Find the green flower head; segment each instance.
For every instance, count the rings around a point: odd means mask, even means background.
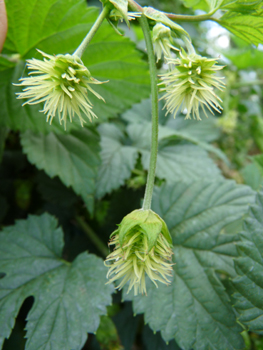
[[[42,112],[47,115],[47,121],[51,123],[56,114],[59,119],[60,124],[64,123],[65,130],[68,117],[71,123],[73,118],[77,114],[82,126],[85,121],[82,116],[82,112],[91,122],[93,118],[97,118],[95,114],[92,110],[92,105],[88,97],[88,91],[92,92],[96,97],[103,100],[103,98],[90,87],[90,84],[100,84],[102,83],[91,77],[89,70],[84,66],[80,58],[71,54],[52,56],[38,50],[44,56],[44,60],[33,59],[27,60],[27,66],[31,71],[28,77],[20,79],[21,83],[16,85],[25,87],[21,93],[17,93],[19,99],[28,99],[23,105],[28,104],[36,104],[44,102],[44,107]]]
[[[157,23],[153,28],[153,40],[155,53],[157,58],[157,63],[161,58],[163,53],[165,59],[170,58],[171,58],[171,49],[178,51],[179,51],[177,48],[172,45],[172,40],[171,29],[161,23]]]
[[[172,240],[165,222],[155,213],[151,210],[140,210],[136,210],[124,217],[117,230],[112,233],[109,245],[114,245],[115,247],[112,253],[109,254],[105,262],[109,269],[107,276],[110,279],[108,283],[122,279],[116,288],[120,290],[129,281],[128,293],[133,287],[136,296],[138,292],[146,294],[145,274],[147,274],[153,283],[158,287],[156,280],[168,285],[170,282],[168,277],[172,274],[172,265],[171,261],[172,257]]]
[[[196,54],[197,53],[186,54],[182,49],[180,52],[180,58],[172,59],[171,57],[167,62],[175,65],[175,68],[167,73],[161,75],[161,79],[165,85],[165,88],[159,89],[166,92],[162,98],[166,100],[165,105],[167,109],[167,114],[172,112],[175,116],[180,108],[183,110],[187,109],[186,119],[191,119],[191,114],[194,119],[201,120],[199,112],[199,107],[200,105],[207,118],[205,107],[213,114],[213,109],[220,113],[221,113],[222,108],[219,102],[223,101],[214,93],[214,88],[221,90],[224,88],[223,77],[219,77],[214,74],[223,67],[216,64],[217,60],[213,58],[209,59]]]

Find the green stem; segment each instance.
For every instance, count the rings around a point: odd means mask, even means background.
[[[149,64],[151,83],[151,93],[152,115],[152,124],[151,147],[150,162],[145,192],[143,204],[143,209],[147,210],[151,208],[151,204],[154,185],[156,165],[157,160],[158,146],[158,101],[157,70],[155,61],[155,57],[151,35],[147,19],[143,14],[139,19],[143,32],[146,44],[147,51]]]
[[[183,21],[190,22],[195,22],[209,20],[215,20],[215,19],[211,17],[218,9],[219,8],[214,9],[214,10],[207,14],[199,15],[179,15],[171,13],[167,13],[163,12],[167,17],[173,20],[178,21],[185,22]],[[139,12],[143,12],[143,7],[142,7],[134,0],[128,0],[128,2],[133,11]]]
[[[109,249],[107,247],[101,240],[93,230],[86,222],[82,217],[78,216],[76,216],[75,219],[78,224],[84,232],[102,254],[105,258],[109,253]]]
[[[105,6],[90,30],[79,46],[76,50],[73,55],[77,55],[80,59],[87,46],[90,42],[100,26],[105,18],[106,18],[110,11],[110,8],[107,6]]]

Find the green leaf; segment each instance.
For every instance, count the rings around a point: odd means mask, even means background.
[[[237,291],[233,296],[235,301],[235,307],[240,315],[239,320],[248,327],[249,330],[256,333],[263,334],[263,301],[262,297],[263,293],[263,213],[263,191],[261,191],[257,196],[256,204],[251,206],[249,214],[244,223],[244,231],[240,233],[241,240],[238,244],[238,249],[239,257],[235,259],[235,266],[238,276],[233,280],[234,286]]]
[[[97,174],[99,163],[99,138],[96,132],[90,129],[73,130],[71,134],[63,135],[51,133],[47,135],[40,134],[36,134],[30,131],[21,134],[21,143],[24,151],[27,155],[30,162],[35,165],[39,169],[43,169],[51,177],[58,176],[66,186],[71,186],[76,193],[80,195],[86,204],[89,211],[92,212],[93,208],[95,188],[95,181]]]
[[[238,12],[247,14],[258,10],[260,7],[262,3],[262,0],[251,1],[245,0],[247,1],[241,0],[224,0],[220,7],[223,9],[228,9],[234,12]]]
[[[241,170],[241,174],[244,180],[244,183],[250,186],[252,189],[257,191],[263,184],[263,167],[261,170],[260,167],[254,162],[246,166]]]
[[[122,15],[124,19],[128,26],[129,26],[128,13],[128,0],[109,0],[119,11]]]
[[[96,20],[98,12],[96,8],[87,9],[87,6],[84,0],[76,0],[73,4],[72,0],[38,0],[40,1],[29,0],[25,3],[18,0],[7,0],[6,4],[8,19],[8,33],[4,48],[15,53],[19,53],[21,57],[31,58],[35,53],[35,47],[45,52],[56,53],[66,53],[66,50],[73,51],[80,43],[91,27],[92,23]]]
[[[239,219],[246,213],[248,204],[254,202],[254,193],[248,186],[237,185],[232,181],[222,180],[213,182],[203,181],[197,181],[190,184],[181,181],[171,186],[167,185],[155,189],[153,201],[153,210],[161,216],[167,224],[173,239],[174,249],[174,272],[170,286],[159,284],[158,290],[148,279],[147,288],[147,296],[133,296],[129,294],[126,298],[133,299],[134,313],[144,313],[145,322],[155,331],[160,331],[165,342],[174,339],[179,346],[186,350],[211,350],[242,349],[244,345],[239,333],[243,330],[236,322],[236,317],[223,286],[216,272],[231,276],[235,276],[233,257],[237,255],[235,244],[238,235],[225,233],[224,228]]]
[[[214,162],[208,156],[206,151],[199,147],[191,144],[168,142],[159,142],[159,148],[156,171],[156,176],[169,182],[173,182],[177,180],[192,180],[200,178],[211,178],[220,177],[220,171]],[[148,170],[150,154],[150,146],[151,124],[130,124],[127,129],[128,134],[133,142],[133,146],[136,147],[142,156],[142,162],[144,169]],[[159,140],[163,139],[173,132],[165,128],[160,127]]]
[[[61,228],[57,228],[57,220],[48,214],[44,214],[40,216],[31,216],[26,220],[19,220],[14,226],[6,227],[0,234],[0,271],[5,275],[0,281],[0,347],[9,335],[14,324],[16,316],[24,300],[30,296],[34,296],[34,304],[27,318],[27,337],[26,350],[34,350],[39,349],[43,350],[72,349],[81,350],[87,338],[87,332],[95,333],[99,325],[99,316],[106,313],[106,306],[111,303],[112,286],[105,285],[105,278],[106,270],[101,259],[85,252],[81,254],[70,264],[62,259],[63,235]]]
[[[236,13],[230,11],[223,15],[217,22],[238,37],[244,40],[257,46],[258,44],[263,43],[263,25],[262,27],[263,19],[263,12],[256,13],[255,15],[245,15]]]
[[[263,156],[262,154],[258,154],[260,155],[257,155],[252,158],[254,163],[258,166],[258,168],[260,171],[263,177]]]
[[[249,67],[259,68],[263,68],[263,52],[259,50],[250,48],[246,49],[234,49],[224,52],[224,56],[231,60],[235,66],[239,69],[245,69]]]
[[[183,4],[184,3],[186,7],[191,7],[194,9],[199,9],[207,12],[211,12],[219,8],[223,1],[224,0],[183,0]]]
[[[175,119],[171,113],[165,116],[166,112],[163,108],[164,106],[164,102],[160,100],[159,105],[159,123],[164,126],[170,129],[174,130],[178,133],[187,134],[187,137],[192,137],[202,142],[211,142],[217,140],[220,136],[220,130],[216,124],[216,119],[212,114],[208,114],[210,118],[206,118],[200,110],[200,113],[202,117],[202,122],[195,120],[186,120],[182,114],[178,114]],[[140,123],[151,122],[151,103],[150,99],[146,99],[137,104],[133,105],[133,107],[122,115],[122,118],[129,123]]]
[[[37,2],[30,0],[25,4],[18,0],[8,0],[7,9],[9,21],[9,31],[5,47],[7,51],[18,52],[23,59],[34,57],[42,59],[36,48],[50,54],[73,53],[91,27],[98,15],[98,8],[87,8],[85,0],[73,2],[70,0],[42,0]],[[82,60],[94,77],[101,81],[110,81],[94,88],[105,99],[106,103],[96,98],[93,94],[89,94],[90,100],[93,105],[93,110],[98,117],[98,122],[104,121],[109,117],[124,111],[134,103],[149,96],[150,90],[150,83],[147,63],[141,60],[141,53],[135,49],[135,45],[127,38],[118,36],[107,23],[103,23],[83,55]],[[21,87],[13,87],[11,83],[17,83],[19,78],[25,75],[25,62],[21,61],[15,69],[7,69],[6,62],[0,69],[4,69],[4,75],[0,77],[1,103],[7,105],[2,116],[0,123],[13,129],[23,131],[30,129],[35,132],[55,131],[61,128],[57,122],[53,121],[57,124],[55,129],[44,123],[46,116],[38,111],[42,109],[42,104],[38,105],[21,107],[21,101],[15,99],[14,92],[21,92]],[[80,126],[77,120],[75,125]]]
[[[101,152],[100,154],[102,161],[99,169],[96,187],[96,196],[99,198],[103,197],[106,193],[110,193],[111,191],[120,187],[131,175],[131,171],[134,169],[138,154],[136,148],[131,147],[124,144],[124,135],[116,125],[104,123],[100,126],[99,130],[101,135]]]

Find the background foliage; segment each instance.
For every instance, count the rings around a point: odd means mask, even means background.
[[[22,106],[14,94],[21,89],[11,84],[26,74],[25,59],[39,57],[35,47],[50,54],[73,53],[98,15],[100,3],[96,1],[72,0],[31,0],[25,1],[7,0],[8,36],[0,58],[0,218],[2,230],[0,234],[0,346],[4,349],[49,350],[103,349],[190,350],[263,349],[263,193],[260,188],[263,183],[263,118],[262,114],[263,56],[262,46],[263,42],[263,1],[215,0],[142,0],[141,6],[152,6],[164,11],[190,15],[216,13],[214,22],[180,22],[189,33],[198,52],[205,56],[220,57],[224,67],[226,90],[221,95],[224,107],[222,115],[203,117],[201,122],[186,120],[180,112],[175,119],[160,108],[159,148],[153,209],[166,221],[172,235],[174,247],[174,271],[171,286],[160,285],[158,289],[149,282],[147,296],[134,296],[114,292],[113,285],[106,285],[106,269],[102,262],[108,251],[106,245],[110,234],[125,215],[140,207],[145,185],[150,153],[150,83],[144,41],[138,23],[134,21],[130,30],[121,25],[125,35],[120,37],[105,20],[83,56],[83,61],[95,78],[109,83],[94,87],[107,103],[91,98],[98,120],[82,129],[77,120],[65,131],[55,118],[51,126],[47,124],[39,106]],[[157,66],[162,71],[162,61]]]

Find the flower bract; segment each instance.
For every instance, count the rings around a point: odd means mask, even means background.
[[[82,126],[86,122],[82,115],[85,115],[90,121],[97,117],[92,110],[92,105],[88,96],[88,92],[92,93],[98,98],[104,100],[101,96],[90,87],[90,84],[100,84],[102,83],[91,77],[89,70],[84,66],[80,58],[74,55],[69,54],[52,56],[38,50],[44,56],[44,60],[33,59],[27,60],[27,66],[30,71],[29,77],[21,78],[21,83],[16,85],[24,87],[23,91],[17,94],[19,99],[28,99],[23,105],[28,104],[32,105],[44,102],[44,108],[40,111],[47,115],[47,120],[51,124],[54,117],[58,116],[60,124],[64,123],[65,130],[68,117],[71,123],[75,115],[77,115]]]
[[[121,290],[128,281],[129,283],[128,292],[134,287],[134,294],[142,293],[146,293],[145,275],[147,274],[152,282],[158,287],[156,281],[164,283],[168,285],[170,283],[169,278],[172,272],[172,251],[171,246],[172,242],[170,234],[164,221],[155,213],[151,210],[144,210],[136,210],[124,217],[118,229],[112,233],[109,245],[115,246],[113,252],[108,255],[105,263],[109,268],[107,276],[110,279],[108,283],[119,280],[117,289]]]
[[[163,53],[165,59],[170,58],[171,58],[171,49],[178,51],[179,51],[177,48],[172,45],[172,40],[171,29],[161,23],[157,23],[153,28],[153,40],[155,53],[157,58],[157,63],[161,58]]]
[[[199,112],[200,105],[207,118],[207,115],[205,107],[213,114],[213,109],[214,110],[220,113],[222,109],[220,102],[223,102],[214,91],[215,88],[221,90],[224,88],[223,77],[219,77],[214,74],[223,67],[216,64],[217,60],[214,58],[209,59],[201,56],[194,53],[188,54],[181,50],[179,58],[172,58],[168,59],[168,63],[174,64],[175,68],[161,76],[162,83],[160,85],[164,83],[166,87],[159,89],[166,92],[162,98],[165,99],[165,106],[167,110],[167,113],[173,113],[175,116],[180,108],[183,110],[187,109],[186,119],[190,119],[192,114],[193,119],[201,120]]]

